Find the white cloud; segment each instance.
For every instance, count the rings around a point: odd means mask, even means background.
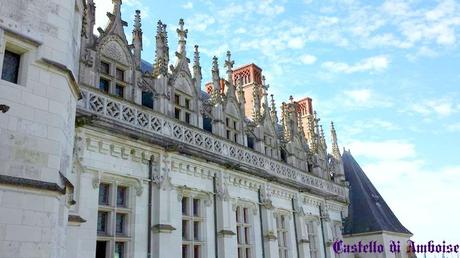
[[[411,144],[404,141],[396,140],[389,140],[385,141],[354,141],[350,142],[347,146],[351,149],[353,154],[355,154],[369,158],[378,159],[392,160],[396,160],[415,157],[415,145]]]
[[[447,125],[446,128],[449,132],[460,132],[460,123],[454,123]]]
[[[426,100],[422,102],[409,105],[408,111],[412,113],[416,113],[421,115],[426,116],[436,115],[440,117],[447,117],[453,114],[458,112],[460,110],[455,105],[450,99],[438,99],[434,100]]]
[[[255,7],[256,12],[269,16],[272,16],[277,15],[284,12],[285,10],[283,6],[282,5],[274,4],[272,4],[276,1],[272,0],[263,0],[261,1],[256,3],[257,7],[256,9]]]
[[[322,63],[322,67],[330,71],[334,72],[338,72],[345,73],[349,74],[357,72],[372,71],[380,72],[386,69],[390,63],[389,59],[385,56],[379,55],[381,56],[376,56],[364,59],[356,63],[351,65],[343,62],[334,62],[330,61]]]
[[[351,98],[353,102],[358,102],[356,103],[362,104],[368,102],[370,99],[372,94],[370,89],[360,89],[358,90],[354,90],[346,91],[345,94],[346,95]]]
[[[195,15],[188,19],[187,24],[188,22],[188,27],[192,29],[194,31],[205,31],[208,27],[216,22],[215,18],[213,16],[204,14],[195,14]]]
[[[309,64],[307,65],[313,64],[317,61],[317,57],[312,55],[307,54],[303,54],[305,55],[300,56],[300,61],[304,64]]]
[[[295,49],[299,49],[303,47],[305,43],[306,42],[302,39],[304,38],[298,37],[294,37],[296,38],[292,38],[288,40],[288,47]]]
[[[193,3],[190,1],[182,5],[182,8],[187,9],[192,9],[193,7]]]

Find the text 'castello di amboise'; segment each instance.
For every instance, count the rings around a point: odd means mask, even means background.
[[[177,48],[172,61],[170,56],[173,39],[161,21],[157,24],[155,60],[153,65],[142,60],[142,34],[140,11],[135,11],[131,42],[127,42],[120,10],[121,0],[113,0],[113,11],[107,14],[109,22],[106,28],[97,28],[100,36],[94,34],[95,8],[93,1],[55,0],[21,6],[12,0],[2,0],[0,48],[2,57],[10,63],[2,69],[2,104],[7,104],[11,110],[1,115],[1,159],[0,208],[18,210],[4,213],[9,222],[0,222],[0,239],[3,257],[134,257],[183,258],[340,257],[332,251],[332,242],[342,237],[342,219],[348,216],[348,191],[334,125],[330,124],[331,141],[329,154],[323,130],[309,97],[277,103],[269,93],[261,68],[253,63],[235,68],[230,52],[219,60],[216,56],[208,62],[212,69],[212,82],[203,83],[198,45],[191,54],[186,53],[187,30],[181,18],[177,27]],[[17,239],[2,239],[2,232],[8,232],[10,225],[17,225]],[[39,25],[47,27],[34,31],[23,29]],[[38,223],[25,223],[29,217]],[[27,103],[21,100],[28,95]]]

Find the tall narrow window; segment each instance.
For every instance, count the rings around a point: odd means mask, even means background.
[[[211,118],[207,116],[203,116],[203,129],[207,131],[212,133],[212,120]]]
[[[108,80],[104,79],[101,78],[99,84],[99,89],[106,93],[109,93],[110,84]]]
[[[115,249],[114,258],[124,258],[125,256],[125,243],[123,242],[116,242],[115,245]]]
[[[239,258],[252,258],[252,235],[251,237],[252,231],[252,221],[249,214],[249,208],[241,206],[238,206],[236,210],[236,227],[238,255]]]
[[[278,215],[276,219],[277,231],[277,236],[279,251],[279,258],[288,258],[288,228],[287,224],[286,217],[285,215]]]
[[[100,69],[101,73],[108,74],[110,74],[110,64],[105,62],[101,62],[100,67]]]
[[[227,139],[232,141],[237,142],[238,138],[238,131],[236,130],[237,126],[237,122],[235,118],[230,117],[226,117],[225,123],[226,127],[226,133]]]
[[[2,71],[1,79],[17,84],[18,82],[20,63],[21,56],[20,55],[7,50],[5,50],[4,55]]]
[[[318,256],[318,245],[317,241],[318,241],[317,231],[315,225],[316,224],[315,221],[309,221],[306,223],[307,229],[307,231],[309,239],[310,251],[310,256],[313,258],[317,258]]]
[[[101,183],[99,187],[99,205],[108,205],[109,203],[109,191],[110,186],[109,184]]]
[[[254,139],[255,141],[254,137],[248,136],[247,137],[247,143],[249,148],[254,149]]]
[[[183,197],[182,202],[182,258],[199,258],[203,257],[202,250],[203,250],[202,246],[204,245],[204,238],[203,234],[204,220],[202,208],[202,202],[204,201],[198,198],[188,197]]]
[[[153,94],[154,93],[150,92],[143,91],[142,94],[142,105],[149,108],[153,109]]]
[[[117,84],[115,88],[115,95],[122,98],[124,97],[124,87],[121,85]]]
[[[116,234],[122,235],[125,234],[125,228],[126,218],[126,214],[118,213],[116,215]]]
[[[180,108],[175,108],[175,117],[176,119],[180,119],[180,115],[181,111]]]
[[[191,120],[190,121],[191,117],[191,114],[189,112],[185,112],[185,122],[189,124],[190,124]]]
[[[107,242],[109,241],[97,241],[96,248],[96,258],[106,258],[107,256],[107,249],[108,247]]]
[[[117,189],[117,206],[120,207],[126,207],[126,202],[127,188],[123,186],[118,186]]]
[[[120,81],[124,81],[124,71],[118,68],[116,68],[116,79]]]
[[[131,210],[129,199],[129,187],[105,182],[99,184],[99,192],[98,201],[99,205],[98,209],[97,226],[96,258],[116,257],[121,258],[128,257],[128,249],[130,241],[130,228],[129,221]]]
[[[108,212],[99,211],[98,213],[98,217],[97,230],[98,234],[107,234],[108,227]]]

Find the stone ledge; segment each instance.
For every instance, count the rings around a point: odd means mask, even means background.
[[[157,224],[152,227],[153,232],[158,233],[170,233],[175,230],[177,229],[171,225],[167,224]]]
[[[237,234],[231,230],[220,230],[218,233],[219,235],[224,237],[227,236],[233,236]]]
[[[80,216],[78,215],[68,215],[68,222],[78,223],[77,224],[88,222]]]
[[[46,190],[60,193],[61,194],[65,194],[66,192],[65,188],[59,186],[58,184],[54,183],[36,180],[16,177],[4,175],[0,175],[0,184],[1,184],[24,187],[42,190]]]

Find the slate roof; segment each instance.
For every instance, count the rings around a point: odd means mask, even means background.
[[[350,151],[344,151],[342,158],[344,167],[345,177],[349,183],[350,187],[349,195],[350,199],[350,203],[348,215],[344,222],[344,234],[355,234],[381,231],[385,231],[408,234],[412,235],[412,233],[403,226],[382,197],[351,154]]]

